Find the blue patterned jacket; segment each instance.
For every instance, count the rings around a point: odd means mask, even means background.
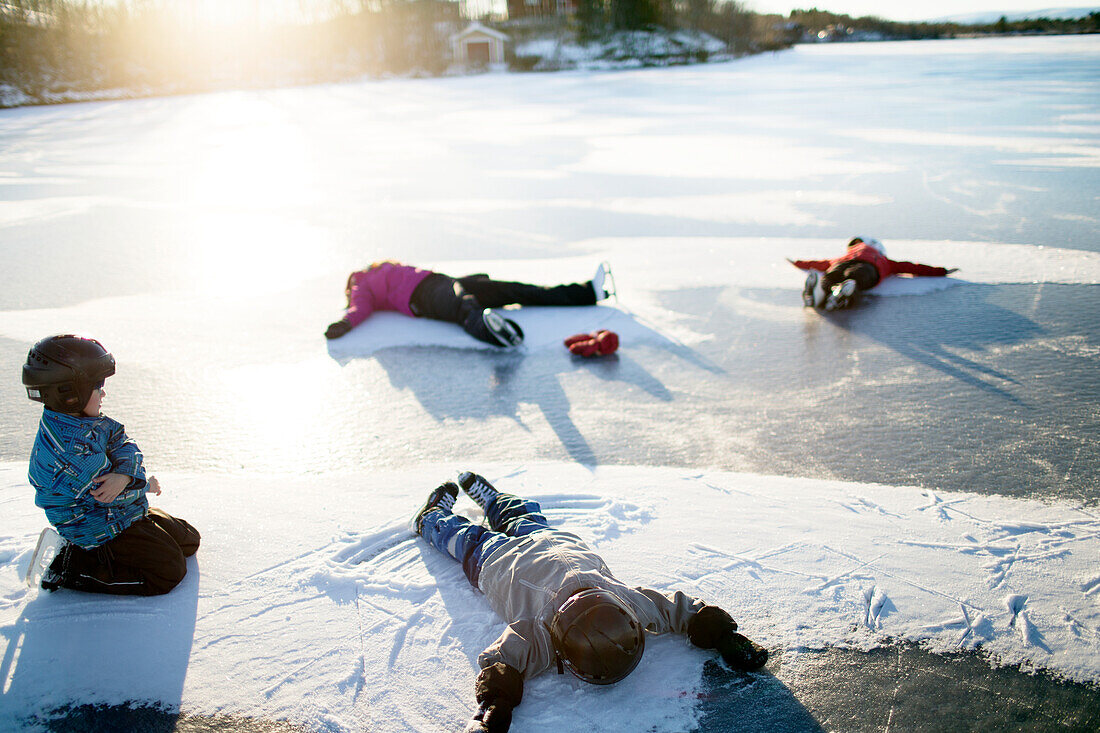
[[[123,425],[107,417],[79,417],[45,409],[31,454],[28,479],[36,491],[35,504],[44,509],[47,517],[62,537],[85,549],[93,549],[112,539],[148,513],[147,484],[142,455],[136,444],[126,436]],[[94,499],[89,492],[98,486],[92,479],[108,473],[119,473],[133,477],[126,489],[111,503],[105,504]]]

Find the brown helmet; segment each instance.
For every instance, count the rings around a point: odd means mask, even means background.
[[[115,373],[115,360],[97,339],[71,334],[59,334],[42,339],[31,348],[22,370],[22,381],[31,400],[44,403],[48,409],[68,413],[79,413],[89,400],[92,390],[102,386],[103,381]]]
[[[602,685],[615,683],[629,675],[638,664],[644,652],[645,631],[632,609],[610,590],[595,588],[589,588],[575,592],[561,605],[551,622],[551,637],[561,665],[585,682]]]

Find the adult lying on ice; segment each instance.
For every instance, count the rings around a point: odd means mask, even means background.
[[[582,283],[566,284],[546,287],[517,282],[492,280],[484,273],[458,278],[392,261],[376,262],[365,270],[352,272],[346,284],[347,308],[343,318],[329,325],[325,333],[328,340],[341,337],[378,310],[396,311],[406,315],[456,323],[475,338],[495,346],[505,347],[518,345],[523,339],[523,332],[516,323],[492,310],[509,305],[557,306],[590,306],[609,297],[610,292],[604,285],[609,272],[606,262],[599,266],[592,280]]]
[[[513,708],[521,702],[524,681],[556,666],[560,674],[565,668],[585,682],[610,685],[624,678],[638,665],[644,650],[646,633],[685,633],[696,647],[717,650],[731,667],[741,670],[758,670],[767,660],[768,652],[737,632],[737,623],[723,610],[678,592],[669,597],[654,590],[628,587],[612,575],[603,560],[575,534],[550,529],[538,503],[498,491],[477,473],[461,473],[458,484],[486,513],[489,529],[452,512],[459,486],[449,481],[435,489],[413,520],[412,528],[436,548],[460,562],[470,582],[483,592],[493,609],[510,624],[500,637],[480,654],[475,696],[480,708],[465,733],[508,731]]]
[[[827,260],[787,260],[800,269],[809,270],[803,290],[803,305],[832,311],[856,305],[862,293],[874,287],[882,280],[892,275],[900,274],[941,277],[956,272],[957,268],[945,268],[889,259],[881,242],[874,238],[856,236],[848,243],[845,255]]]

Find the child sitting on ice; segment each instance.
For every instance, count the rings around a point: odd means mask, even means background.
[[[461,563],[468,580],[483,592],[491,607],[509,624],[501,636],[479,655],[475,696],[480,708],[465,733],[504,733],[510,726],[512,711],[521,701],[524,681],[556,666],[559,674],[566,670],[585,682],[599,685],[614,684],[630,674],[643,656],[646,634],[685,633],[695,647],[716,650],[735,670],[757,670],[765,664],[768,651],[737,632],[737,624],[726,611],[676,591],[671,597],[651,589],[627,586],[612,575],[601,557],[575,534],[550,529],[538,503],[498,491],[482,476],[464,471],[457,482],[446,482],[434,490],[413,520],[411,527],[434,547]],[[489,528],[452,513],[459,486],[484,510]]]
[[[30,459],[29,479],[36,491],[35,500],[62,539],[52,563],[42,574],[41,587],[49,591],[59,588],[123,595],[161,595],[173,589],[186,575],[186,558],[197,552],[201,536],[190,524],[149,506],[146,493],[162,493],[156,477],[146,478],[142,454],[119,422],[100,414],[106,378],[115,373],[115,359],[96,339],[73,335],[57,335],[41,340],[30,349],[21,377],[29,398],[45,405]],[[35,557],[28,578],[34,572]]]
[[[882,243],[874,238],[857,236],[848,243],[847,252],[840,257],[827,260],[788,260],[796,267],[809,271],[803,290],[804,305],[832,311],[856,305],[861,293],[874,287],[884,278],[897,274],[908,274],[920,276],[945,276],[958,270],[905,262],[894,261],[887,258]]]
[[[456,278],[392,261],[376,262],[365,270],[352,272],[346,284],[347,307],[344,317],[328,326],[325,335],[329,340],[342,337],[377,310],[397,311],[406,315],[456,323],[478,340],[500,347],[514,346],[523,342],[522,331],[517,324],[492,310],[509,305],[562,306],[590,306],[610,296],[604,284],[609,271],[606,263],[600,265],[591,281],[547,287],[514,282],[492,280],[485,273]]]

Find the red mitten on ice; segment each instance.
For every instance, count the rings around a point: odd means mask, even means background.
[[[572,354],[585,357],[608,355],[616,351],[619,345],[618,335],[608,330],[600,330],[589,334],[577,334],[566,339],[564,343]]]
[[[595,335],[599,355],[608,355],[614,353],[619,347],[619,336],[614,332],[606,330],[598,330]]]

